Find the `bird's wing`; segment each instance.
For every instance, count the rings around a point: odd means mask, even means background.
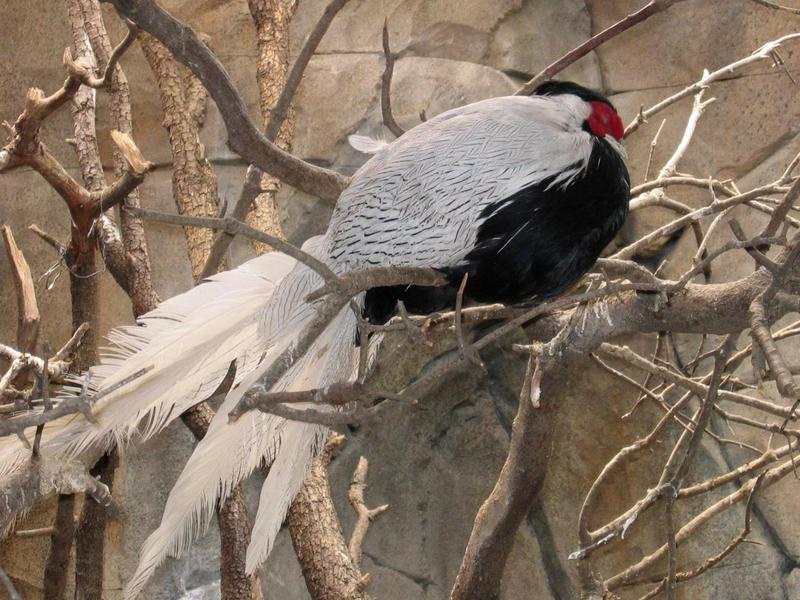
[[[342,271],[378,265],[414,265],[440,267],[457,264],[473,246],[483,210],[529,186],[546,181],[552,186],[565,185],[585,168],[592,149],[591,136],[580,128],[586,116],[586,104],[578,98],[536,96],[495,98],[445,112],[409,131],[392,143],[383,147],[354,175],[352,183],[340,198],[327,234],[328,253],[336,269]]]

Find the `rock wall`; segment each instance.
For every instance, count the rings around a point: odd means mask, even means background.
[[[382,69],[380,34],[384,18],[388,18],[393,51],[400,52],[392,92],[396,116],[406,129],[417,123],[420,109],[430,115],[473,100],[510,93],[524,80],[576,44],[640,7],[644,0],[352,0],[334,21],[296,96],[297,120],[293,152],[306,159],[351,173],[365,159],[346,144],[348,133],[380,134],[379,80]],[[335,496],[347,532],[354,520],[346,501],[346,485],[359,454],[371,459],[369,503],[390,503],[391,509],[371,528],[365,543],[365,571],[372,573],[371,593],[381,600],[437,600],[447,597],[477,508],[490,490],[504,458],[522,372],[518,361],[501,350],[491,352],[489,378],[465,378],[447,386],[423,412],[394,411],[378,423],[356,430],[331,470]],[[638,427],[619,421],[633,401],[630,391],[589,365],[576,375],[557,426],[557,446],[543,494],[519,532],[500,595],[505,600],[575,598],[575,578],[566,556],[577,547],[575,518],[586,488],[607,459],[657,417],[647,413]],[[749,0],[687,0],[600,48],[568,69],[562,76],[605,90],[628,122],[642,105],[649,105],[697,79],[705,68],[714,69],[748,54],[766,41],[800,28],[800,18],[762,8]],[[767,180],[800,150],[798,93],[782,71],[763,62],[716,84],[709,93],[718,99],[707,111],[681,169],[701,176],[734,177],[743,186]],[[753,537],[764,545],[744,545],[721,566],[681,589],[682,599],[799,598],[800,522],[794,512],[797,482],[789,478],[760,499]],[[114,600],[134,567],[140,542],[157,526],[166,496],[190,452],[193,438],[177,423],[151,443],[127,452],[115,482],[115,495],[124,509],[121,526],[110,537],[105,598]],[[0,5],[5,34],[0,39],[0,119],[15,120],[30,85],[52,91],[64,80],[59,58],[70,37],[62,5],[45,0],[7,0]],[[208,35],[258,120],[254,33],[245,2],[164,0],[164,6]],[[24,228],[35,222],[58,237],[67,238],[68,215],[59,199],[34,173],[24,170],[0,176],[0,221],[10,223],[38,279],[58,258]],[[132,86],[135,138],[145,156],[160,166],[141,186],[144,206],[171,211],[170,156],[155,83],[137,47],[121,61]],[[190,554],[163,567],[145,595],[150,599],[219,598],[215,525]],[[192,282],[181,230],[151,224],[147,228],[157,290],[164,299],[188,288]],[[0,560],[27,598],[38,598],[47,544],[45,537],[7,541],[0,550]],[[662,118],[668,119],[653,164],[669,157],[689,113],[684,100],[647,125],[627,143],[633,182],[643,180],[650,142]],[[202,135],[225,201],[235,200],[245,167],[226,147],[222,122],[213,105]],[[288,187],[279,194],[281,217],[292,242],[323,231],[331,208]],[[287,535],[280,539],[261,580],[270,599],[308,599]],[[44,276],[36,286],[43,312],[42,340],[57,344],[69,335],[68,278],[64,274],[54,282]],[[622,472],[602,500],[610,515],[651,485],[659,451]],[[681,559],[689,566],[721,547],[740,526],[741,513],[735,511],[704,532],[701,544],[681,548]],[[63,110],[47,122],[44,141],[77,178],[77,162],[66,140],[73,134],[69,111]],[[102,328],[131,321],[129,303],[107,274],[102,272]],[[624,556],[604,557],[600,565],[607,576],[660,544],[659,531],[635,531]],[[0,341],[13,340],[16,306],[7,263],[0,259]],[[292,28],[294,56],[328,1],[301,0]],[[734,457],[708,444],[693,477],[718,472]],[[101,96],[99,118],[104,162],[111,166],[107,104]],[[628,238],[664,216],[653,210],[633,218],[625,233]],[[26,528],[49,525],[53,507],[42,507],[29,517]],[[724,280],[750,267],[731,258],[714,275]],[[780,51],[796,78],[800,76],[797,44]],[[232,248],[234,263],[250,256],[246,243]],[[679,199],[691,204],[703,201],[702,195],[682,191]],[[680,242],[677,256],[692,256],[690,240]],[[122,32],[109,11],[106,18],[116,40]]]

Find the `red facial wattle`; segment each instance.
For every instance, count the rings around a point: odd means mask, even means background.
[[[620,117],[612,107],[604,102],[596,101],[589,101],[592,111],[587,120],[591,132],[599,137],[610,135],[617,140],[621,140],[624,134],[624,126]]]

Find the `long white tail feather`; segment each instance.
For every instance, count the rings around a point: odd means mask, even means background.
[[[285,423],[276,457],[263,484],[257,513],[246,558],[246,572],[252,575],[268,556],[290,504],[301,488],[312,459],[319,453],[327,431],[325,427],[307,423],[289,421]],[[350,380],[355,373],[358,356],[353,343],[356,335],[357,323],[355,316],[349,307],[345,307],[333,322],[318,339],[298,365],[299,369],[289,373],[289,381],[281,382],[283,388],[293,390],[323,388],[337,382]],[[327,353],[320,359],[321,352]],[[297,405],[301,409],[307,405]]]
[[[126,587],[125,598],[136,598],[156,568],[169,556],[180,556],[207,527],[218,500],[226,498],[229,491],[263,462],[273,463],[264,487],[247,558],[247,572],[253,572],[268,555],[290,503],[302,484],[309,464],[325,435],[325,427],[287,421],[276,416],[255,412],[245,414],[232,424],[228,422],[228,413],[282,352],[293,345],[301,330],[315,315],[314,307],[304,303],[303,298],[322,283],[319,277],[304,266],[299,265],[280,285],[262,312],[260,324],[267,351],[259,366],[228,394],[203,440],[198,444],[171,492],[166,504],[160,526],[144,543],[137,570]],[[318,338],[306,354],[279,380],[273,389],[290,390],[309,389],[348,379],[354,371],[356,319],[349,307],[342,311]],[[307,244],[304,249],[314,252],[316,244]]]
[[[73,457],[91,448],[94,452],[105,450],[115,442],[124,442],[134,435],[152,436],[187,409],[213,392],[225,376],[232,359],[237,361],[237,379],[241,379],[257,365],[263,352],[259,331],[259,317],[277,285],[295,265],[296,261],[280,253],[268,253],[246,263],[236,269],[213,276],[205,283],[162,303],[158,308],[139,319],[140,325],[114,329],[109,336],[111,346],[104,351],[101,363],[90,370],[92,393],[102,392],[144,368],[152,368],[147,373],[99,400],[93,409],[98,423],[91,424],[80,415],[70,415],[48,424],[44,429],[41,449],[45,455]],[[0,438],[0,476],[11,474],[26,466],[31,452],[15,437]],[[74,395],[82,377],[66,388],[65,395]],[[32,428],[27,435],[32,440]]]
[[[254,574],[270,553],[290,505],[302,486],[313,458],[317,456],[325,440],[326,428],[313,424],[288,421],[281,434],[281,444],[261,491],[258,510],[246,556],[245,570],[248,575]]]
[[[149,536],[141,550],[137,570],[127,584],[125,598],[135,598],[149,579],[156,567],[169,556],[180,556],[206,528],[214,512],[217,499],[224,499],[232,488],[265,460],[269,461],[274,455],[282,421],[276,417],[256,412],[247,413],[231,424],[226,423],[228,413],[241,398],[244,392],[257,381],[265,368],[260,366],[238,386],[232,389],[220,407],[205,436],[196,447],[168,497],[159,528]],[[284,345],[275,350],[280,352]]]

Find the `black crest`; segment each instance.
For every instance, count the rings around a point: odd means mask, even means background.
[[[535,95],[553,96],[569,94],[574,95],[588,102],[593,101],[597,101],[605,103],[614,108],[609,99],[602,94],[573,82],[565,81],[552,80],[539,85],[534,92]]]

